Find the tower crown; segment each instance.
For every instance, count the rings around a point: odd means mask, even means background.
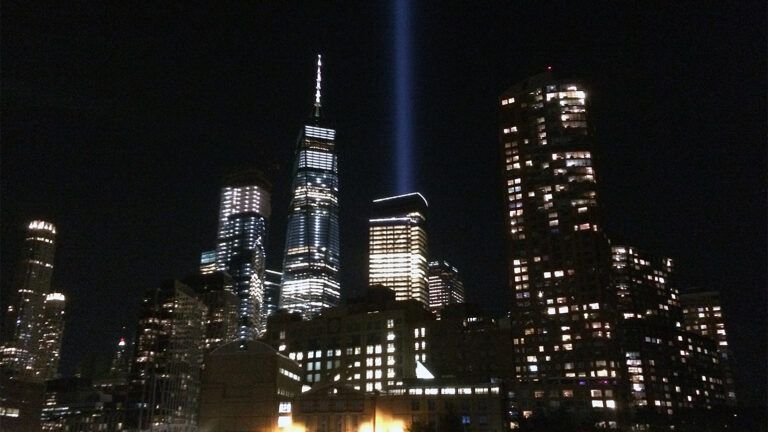
[[[320,118],[321,98],[321,89],[322,77],[321,73],[322,63],[321,54],[318,54],[317,59],[316,84],[316,88],[314,104],[312,117],[316,119]]]

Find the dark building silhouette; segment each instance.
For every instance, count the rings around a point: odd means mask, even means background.
[[[208,432],[243,431],[273,431],[290,425],[292,399],[301,392],[300,366],[294,361],[279,353],[273,348],[259,341],[237,341],[222,346],[205,355],[205,366],[201,380],[200,413],[200,430]]]

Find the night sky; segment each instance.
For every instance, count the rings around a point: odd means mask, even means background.
[[[235,168],[268,167],[274,187],[268,262],[275,270],[281,266],[293,151],[299,128],[309,114],[314,95],[314,56],[321,51],[324,61],[323,111],[337,132],[341,185],[342,283],[346,296],[366,286],[366,219],[371,199],[394,193],[398,178],[409,175],[430,203],[430,256],[449,260],[462,272],[469,299],[500,315],[507,301],[502,190],[498,165],[497,98],[507,87],[551,65],[557,75],[582,77],[590,86],[591,113],[597,136],[597,173],[608,236],[676,259],[678,286],[721,290],[737,365],[738,395],[747,405],[766,403],[766,8],[764,2],[527,2],[481,3],[476,8],[460,7],[458,2],[421,2],[412,5],[413,173],[399,171],[395,156],[394,8],[388,2],[349,2],[318,5],[310,2],[175,4],[145,9],[92,2],[80,10],[25,2],[4,2],[2,13],[2,142],[1,237],[3,298],[8,293],[26,222],[35,217],[54,221],[59,231],[54,286],[69,296],[61,372],[70,374],[87,355],[111,352],[122,326],[134,327],[140,293],[168,278],[182,277],[196,269],[200,252],[214,247],[219,189],[223,176]]]

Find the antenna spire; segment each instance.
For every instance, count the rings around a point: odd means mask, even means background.
[[[316,85],[315,101],[314,102],[313,117],[318,118],[320,117],[321,99],[321,80],[322,82],[321,72],[322,62],[320,53],[318,54],[317,59]]]

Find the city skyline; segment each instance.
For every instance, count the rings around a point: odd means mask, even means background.
[[[501,62],[498,68],[500,72],[488,83],[473,81],[475,90],[460,92],[450,100],[469,106],[482,106],[482,112],[491,114],[482,120],[470,115],[466,129],[445,128],[430,135],[426,131],[446,122],[438,121],[443,116],[453,119],[469,114],[466,109],[455,108],[460,114],[451,114],[452,107],[436,104],[445,94],[428,85],[422,90],[424,98],[416,104],[424,123],[418,127],[417,137],[431,136],[431,139],[418,139],[413,142],[422,143],[414,157],[425,170],[419,174],[417,189],[430,198],[431,208],[438,213],[429,217],[439,226],[437,230],[430,229],[430,251],[436,241],[436,256],[455,256],[454,250],[468,249],[474,238],[465,233],[450,233],[449,227],[457,225],[457,221],[487,212],[499,215],[502,204],[498,198],[496,180],[486,181],[488,174],[472,178],[479,168],[492,172],[496,170],[492,165],[496,156],[495,127],[495,99],[504,88],[553,62],[556,70],[565,70],[571,74],[589,78],[593,86],[599,93],[594,97],[603,141],[598,142],[601,183],[606,190],[601,195],[601,202],[607,203],[609,213],[616,216],[606,229],[624,242],[632,244],[642,241],[641,247],[675,258],[687,286],[694,285],[709,289],[718,289],[735,294],[746,290],[761,299],[760,282],[765,276],[752,270],[735,271],[730,279],[710,269],[716,263],[740,268],[738,256],[746,256],[730,245],[730,240],[751,252],[747,261],[759,265],[762,250],[754,247],[756,240],[745,239],[725,220],[721,208],[734,208],[741,219],[746,214],[750,234],[764,229],[759,223],[761,219],[754,216],[754,208],[739,208],[725,204],[744,201],[758,204],[758,210],[764,208],[764,198],[754,198],[748,185],[754,187],[757,174],[754,169],[742,172],[741,177],[730,176],[734,166],[741,168],[741,163],[753,159],[750,146],[741,156],[726,154],[714,144],[715,138],[704,137],[705,133],[691,126],[712,132],[711,128],[693,119],[680,119],[682,123],[690,126],[666,133],[670,124],[662,118],[674,108],[657,106],[652,96],[640,97],[640,88],[647,85],[652,73],[664,70],[662,66],[646,66],[633,74],[626,74],[630,69],[628,64],[615,65],[603,71],[569,54],[559,55],[554,49],[539,56],[530,56],[521,68],[518,64]],[[110,302],[111,297],[136,283],[126,285],[103,276],[90,277],[82,287],[76,285],[73,276],[59,275],[64,267],[72,268],[75,262],[87,263],[91,258],[100,261],[108,258],[92,258],[102,246],[98,245],[96,251],[90,249],[95,242],[88,241],[90,235],[84,231],[114,224],[106,219],[107,214],[128,214],[127,225],[115,225],[116,231],[104,240],[110,249],[125,250],[132,263],[117,261],[116,266],[131,269],[147,268],[146,261],[153,254],[152,249],[162,242],[183,245],[184,252],[173,258],[164,258],[162,269],[150,270],[145,274],[130,270],[123,274],[138,274],[142,289],[154,286],[164,278],[175,276],[179,277],[196,268],[198,255],[205,247],[192,250],[194,246],[211,242],[210,222],[201,210],[211,206],[200,202],[212,200],[210,192],[218,187],[216,176],[222,174],[226,168],[236,165],[254,151],[254,142],[265,143],[260,148],[271,160],[284,165],[290,164],[290,156],[285,157],[290,151],[292,140],[283,138],[293,134],[304,112],[300,108],[306,104],[285,102],[274,114],[264,108],[239,101],[236,105],[246,118],[255,119],[260,116],[264,121],[279,120],[279,130],[274,125],[265,135],[256,128],[247,127],[238,132],[223,133],[221,142],[209,145],[218,148],[227,145],[228,138],[235,140],[227,156],[208,156],[204,142],[211,142],[207,138],[199,139],[195,147],[197,155],[180,157],[196,171],[208,164],[194,160],[214,161],[214,168],[188,190],[180,184],[186,178],[188,169],[181,170],[171,165],[153,165],[161,170],[166,170],[170,177],[159,177],[158,172],[147,173],[149,178],[159,178],[157,183],[147,180],[132,180],[125,171],[117,170],[117,178],[127,180],[128,188],[120,201],[110,202],[107,196],[102,197],[92,192],[84,194],[109,210],[97,210],[89,217],[67,216],[82,198],[75,198],[72,203],[65,203],[50,195],[63,190],[69,195],[102,182],[112,184],[110,171],[99,171],[70,186],[53,185],[50,179],[44,182],[49,188],[39,188],[35,182],[22,181],[20,172],[5,170],[3,181],[3,203],[13,202],[18,204],[3,206],[3,248],[9,261],[13,261],[14,242],[18,235],[13,233],[23,221],[31,219],[40,213],[51,212],[50,218],[70,237],[67,254],[65,265],[57,264],[57,278],[61,278],[62,289],[81,311],[91,309],[85,306],[103,305],[104,311],[96,311],[89,317],[79,317],[79,328],[86,329],[88,320],[103,321],[103,317],[115,315],[120,322],[110,323],[114,330],[125,324],[131,325],[135,310],[128,307],[117,310]],[[377,102],[375,96],[385,92],[389,84],[383,83],[368,87],[354,80],[349,87],[343,85],[346,74],[350,72],[351,64],[345,57],[350,53],[362,51],[357,44],[344,49],[337,44],[331,50],[310,48],[324,53],[324,60],[330,64],[339,63],[339,70],[329,73],[329,81],[339,90],[328,96],[337,100],[328,106],[334,106],[335,129],[346,130],[347,149],[340,145],[341,164],[348,173],[342,173],[342,183],[362,179],[360,190],[349,192],[349,197],[340,199],[356,211],[341,215],[343,228],[345,219],[359,218],[358,213],[364,213],[363,200],[394,192],[387,176],[381,173],[395,171],[388,161],[391,142],[385,127],[370,121],[359,126],[352,125],[361,117],[349,117],[349,113],[364,107],[360,103],[340,93],[349,92],[369,103],[373,103],[380,115],[392,111],[386,104],[386,97]],[[26,150],[3,150],[6,167],[41,157],[55,168],[53,172],[61,174],[78,165],[67,162],[56,162],[53,158],[61,155],[61,148],[51,147],[52,155],[46,155],[42,152],[49,141],[44,138],[62,126],[51,120],[45,121],[49,132],[39,136],[24,130],[33,117],[30,111],[7,114],[6,125],[10,126],[9,143],[20,145],[31,138],[31,147]],[[488,306],[494,306],[494,295],[504,290],[504,269],[490,253],[481,251],[476,260],[468,252],[459,252],[456,264],[466,276],[465,285],[470,299]],[[720,81],[721,76],[693,67],[682,67],[673,63],[667,63],[671,77],[670,89],[664,86],[651,86],[650,93],[658,97],[682,85],[678,93],[670,92],[669,96],[683,112],[694,112],[692,103],[684,101],[685,97],[695,94],[696,85],[683,85],[684,79],[701,74],[698,83],[710,84]],[[297,89],[290,92],[306,93],[306,73],[302,72],[311,61],[312,55],[308,48],[291,54],[296,60],[288,60],[278,55],[264,56],[260,59],[287,75],[286,79],[263,80],[263,86],[288,88],[287,81],[291,81]],[[349,223],[349,244],[342,240],[342,255],[350,258],[348,274],[342,276],[345,289],[359,289],[364,285],[365,265],[350,252],[360,250],[361,239],[360,228],[366,221]],[[726,294],[726,307],[734,311],[728,314],[735,320],[727,325],[737,327],[735,347],[736,358],[746,359],[753,369],[759,364],[760,354],[751,354],[743,342],[751,338],[741,310],[754,311],[755,306],[746,304]],[[60,106],[37,105],[21,89],[26,81],[19,76],[12,75],[3,87],[11,90],[10,99],[5,101],[13,107],[30,107],[41,106],[45,109],[62,110]],[[460,72],[473,72],[471,67],[450,62],[446,50],[438,53],[433,66],[422,65],[416,76],[424,77],[441,66],[453,66],[459,69],[454,74],[446,76],[447,83],[455,85]],[[172,191],[178,191],[181,196],[196,198],[189,200],[192,205],[176,225],[172,221],[177,211],[174,199],[162,205],[159,194],[175,195]],[[425,29],[435,31],[439,23],[455,19],[449,13],[428,19],[422,13],[414,15],[415,22],[426,21]],[[717,172],[732,187],[726,188],[705,177],[694,183],[690,178],[694,172]],[[377,70],[388,70],[388,59],[371,59],[370,65],[360,67],[367,77],[375,76]],[[724,99],[709,96],[699,102],[698,116],[710,120],[716,110],[709,107],[715,99]],[[99,164],[102,158],[107,158],[106,166],[111,167],[117,163],[85,144],[85,160]],[[139,209],[154,206],[159,203],[158,214],[166,215],[148,223],[135,212]],[[608,111],[614,109],[628,118],[639,118],[645,129],[633,129],[622,124],[620,114],[606,115]],[[175,144],[149,151],[149,156],[161,160],[176,152]],[[446,142],[451,142],[448,153],[451,157],[434,157],[429,149]],[[128,152],[125,165],[136,169],[143,160]],[[631,78],[623,82],[629,86],[629,95],[621,94],[619,85],[613,82],[626,75]],[[439,175],[443,171],[454,171],[465,183],[454,182]],[[103,339],[109,329],[101,331],[86,330],[82,336]],[[277,176],[270,176],[273,181],[285,183],[288,176],[288,169],[282,168]],[[275,194],[275,201],[281,199],[281,206],[286,206],[286,185],[281,185],[282,191]],[[71,350],[67,356],[65,348],[66,369],[72,371],[75,359]],[[18,199],[30,188],[41,191],[36,198]],[[488,217],[490,233],[504,227],[492,217]],[[270,243],[281,243],[278,227],[270,231]],[[752,137],[762,131],[761,127],[747,125],[745,133]],[[379,161],[378,165],[360,163],[368,169],[362,170],[351,163],[345,161]],[[467,45],[444,33],[441,37],[466,50]],[[127,233],[142,231],[143,244],[136,239],[128,239]],[[490,19],[482,13],[475,13],[468,18],[474,22]],[[674,181],[664,179],[672,166],[679,174]],[[695,50],[685,58],[703,62],[701,53]],[[708,14],[695,14],[692,19],[708,23]],[[76,125],[85,121],[63,108],[67,118],[74,116]],[[666,143],[670,139],[678,143],[696,142],[677,148]],[[713,257],[701,256],[706,254],[686,252],[686,248],[692,251],[710,250]],[[496,248],[502,242],[492,239],[493,235],[483,234]],[[665,50],[659,62],[673,58],[671,52]],[[483,191],[480,197],[468,196],[469,189]],[[486,48],[483,54],[495,60],[494,55],[501,55]],[[49,102],[58,102],[61,93],[53,92]],[[465,208],[469,209],[470,215],[452,216]],[[748,118],[754,107],[741,106]],[[487,271],[487,265],[494,269],[491,273],[497,276],[478,275]],[[100,268],[84,265],[79,270],[66,270],[81,275],[85,267]],[[624,98],[634,99],[634,103],[614,103]],[[360,88],[377,89],[378,93],[360,92]],[[728,227],[720,229],[737,237],[729,237],[717,229],[721,226]],[[113,344],[114,338],[93,345]],[[699,153],[701,146],[711,154],[706,156]],[[709,199],[717,199],[720,205],[709,205]],[[653,121],[658,121],[668,127],[652,126]],[[90,290],[94,292],[91,300],[84,300]],[[259,92],[258,87],[248,86],[250,92]],[[731,147],[745,144],[735,139]],[[721,126],[732,132],[734,127],[725,124]],[[641,31],[648,32],[648,27],[638,24]],[[278,246],[270,245],[270,257]],[[619,34],[631,41],[629,32]],[[616,163],[600,165],[605,159]],[[461,190],[461,199],[452,199]],[[70,335],[65,335],[65,345],[69,343]],[[135,300],[141,295],[137,292],[132,294]],[[372,143],[364,138],[377,137]],[[478,156],[472,160],[469,156],[476,152]],[[3,275],[9,266],[3,263]],[[118,146],[109,151],[118,151],[123,147]],[[107,293],[97,293],[103,286]],[[72,132],[65,132],[63,137],[71,136]],[[743,32],[732,37],[745,37]],[[180,122],[194,121],[176,118]],[[453,193],[439,192],[443,188]],[[286,218],[284,212],[276,218]],[[342,195],[347,186],[341,185]],[[373,17],[363,14],[371,22]],[[149,185],[157,186],[154,192]],[[12,41],[11,48],[18,49]],[[650,201],[656,206],[646,206]],[[731,136],[723,133],[720,138]],[[259,94],[269,96],[268,91]],[[537,10],[527,12],[535,15]],[[283,42],[290,47],[292,42]],[[682,13],[675,9],[671,13]],[[647,49],[643,43],[635,42]],[[626,138],[623,142],[616,137]],[[183,240],[192,237],[196,240]]]

